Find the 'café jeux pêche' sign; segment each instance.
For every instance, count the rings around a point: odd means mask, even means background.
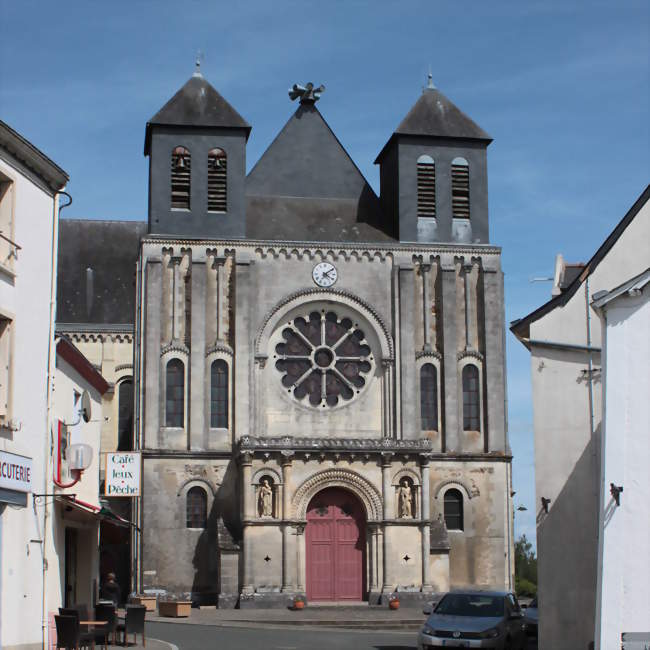
[[[107,496],[116,497],[140,497],[141,457],[140,452],[111,452],[106,454],[105,488],[103,493]]]

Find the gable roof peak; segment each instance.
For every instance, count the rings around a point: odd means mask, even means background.
[[[144,154],[148,155],[150,150],[151,130],[153,126],[202,127],[207,128],[236,128],[245,130],[247,139],[252,128],[248,123],[216,89],[205,79],[200,71],[200,62],[197,61],[196,70],[188,80],[162,108],[147,122],[146,128]]]
[[[400,136],[414,136],[481,141],[488,145],[493,139],[481,127],[462,111],[433,84],[432,76],[429,72],[427,86],[423,87],[421,95],[401,122],[377,157],[374,163],[379,163],[390,143]]]

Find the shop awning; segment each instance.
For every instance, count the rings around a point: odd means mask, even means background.
[[[63,509],[63,518],[83,524],[87,524],[94,523],[99,521],[101,508],[92,504],[79,500],[74,497],[65,495],[56,495],[55,500]]]

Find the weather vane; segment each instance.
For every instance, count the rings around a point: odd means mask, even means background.
[[[204,58],[204,54],[201,50],[197,50],[197,55],[195,61],[195,69],[194,76],[202,76],[200,68],[201,67],[201,63]]]
[[[303,86],[296,84],[288,91],[292,101],[299,98],[300,104],[314,104],[321,96],[321,95],[325,90],[325,86],[321,84],[318,88],[314,88],[314,83],[310,82]]]

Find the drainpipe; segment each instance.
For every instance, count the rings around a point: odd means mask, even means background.
[[[44,492],[47,493],[49,484],[49,472],[52,449],[51,428],[52,397],[53,387],[55,349],[54,343],[55,325],[58,242],[58,232],[59,218],[61,211],[72,203],[72,197],[62,189],[55,194],[53,201],[51,254],[51,276],[49,318],[49,329],[47,359],[46,413],[45,430],[44,471],[45,475]],[[46,578],[48,566],[47,551],[47,536],[48,504],[45,498],[43,508],[42,555],[42,649],[47,650],[48,640],[47,590]],[[68,203],[59,207],[58,202],[61,195],[68,197]]]

